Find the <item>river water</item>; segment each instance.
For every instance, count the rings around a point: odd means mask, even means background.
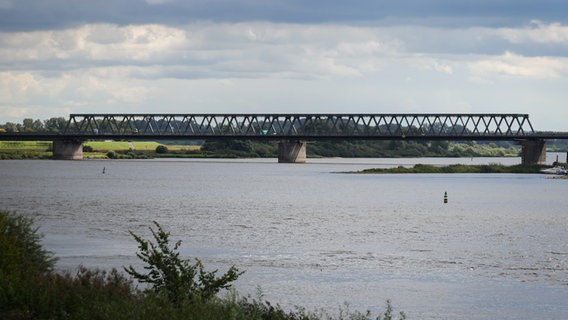
[[[553,179],[545,175],[475,174],[442,174],[372,175],[336,173],[377,167],[408,166],[418,163],[444,164],[455,163],[518,163],[520,158],[424,159],[311,159],[305,164],[278,164],[275,159],[235,160],[152,160],[82,161],[8,160],[0,162],[0,208],[36,217],[45,246],[59,257],[58,269],[72,269],[79,265],[104,268],[140,265],[135,256],[136,244],[127,230],[149,237],[148,227],[154,219],[182,243],[182,255],[200,257],[208,268],[224,271],[232,264],[247,272],[235,283],[239,295],[256,297],[260,289],[264,298],[291,310],[296,306],[327,309],[332,314],[346,302],[352,310],[382,311],[388,298],[397,310],[403,310],[412,319],[509,319],[568,319],[568,180]],[[445,191],[450,199],[446,205],[442,202]]]

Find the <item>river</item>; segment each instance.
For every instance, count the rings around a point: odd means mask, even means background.
[[[567,319],[568,313],[568,180],[553,179],[545,175],[481,174],[445,174],[370,175],[337,173],[377,167],[408,166],[418,163],[442,164],[459,163],[518,163],[520,158],[484,158],[450,159],[423,158],[419,159],[309,159],[307,164],[278,164],[275,159],[203,160],[87,160],[83,161],[7,160],[0,162],[0,208],[35,217],[42,234],[44,246],[59,256],[58,269],[71,269],[81,265],[104,268],[140,265],[135,256],[136,246],[128,231],[148,237],[151,221],[156,220],[177,240],[182,240],[182,255],[200,257],[208,269],[226,270],[233,264],[247,272],[235,283],[239,295],[256,297],[260,290],[265,299],[291,310],[297,305],[309,309],[324,308],[333,313],[346,302],[352,310],[382,311],[388,298],[397,310],[403,310],[410,319]],[[442,202],[445,191],[449,200],[446,205]]]

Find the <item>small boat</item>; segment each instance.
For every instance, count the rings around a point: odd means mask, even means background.
[[[560,166],[558,165],[551,168],[543,169],[540,170],[541,173],[549,174],[564,175],[568,174],[568,173],[567,169],[563,166]]]

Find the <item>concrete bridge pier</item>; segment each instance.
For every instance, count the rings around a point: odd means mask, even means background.
[[[280,141],[278,147],[278,163],[306,163],[306,142],[302,141]]]
[[[59,140],[53,140],[53,159],[60,160],[83,160],[83,147],[82,142],[84,141],[73,139],[63,139]]]
[[[546,141],[542,139],[532,139],[526,140],[521,141],[522,151],[521,150],[522,165],[542,165],[546,164]]]

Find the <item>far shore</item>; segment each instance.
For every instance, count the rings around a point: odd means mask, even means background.
[[[518,165],[508,166],[499,164],[477,165],[469,165],[457,164],[445,166],[439,166],[423,164],[417,164],[412,167],[399,166],[394,168],[374,168],[351,172],[344,172],[342,173],[355,174],[405,174],[409,173],[418,174],[443,173],[489,173],[538,174],[542,174],[541,169],[552,167],[551,166],[535,165],[526,166],[524,165]],[[557,177],[566,177],[558,175]]]

